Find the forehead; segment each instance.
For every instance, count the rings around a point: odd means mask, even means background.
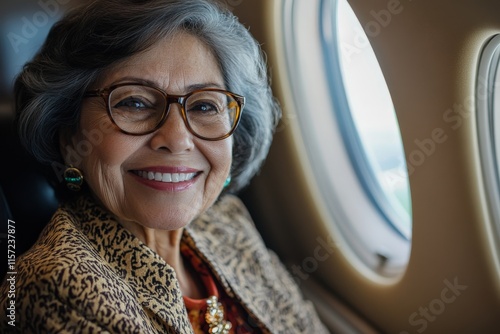
[[[132,56],[108,69],[100,82],[100,86],[108,86],[122,82],[134,81],[134,78],[141,81],[148,81],[172,94],[182,94],[187,93],[187,87],[209,84],[224,87],[223,77],[218,61],[210,48],[199,39],[188,33],[181,32],[171,37],[162,39],[145,51]]]

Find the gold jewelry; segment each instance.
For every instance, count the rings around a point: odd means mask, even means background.
[[[71,190],[76,191],[80,191],[83,183],[83,176],[82,172],[78,169],[70,165],[64,172],[64,179],[66,182],[67,187]]]
[[[224,320],[224,310],[222,304],[218,300],[216,296],[212,296],[207,299],[207,310],[205,316],[205,320],[209,327],[209,334],[229,334],[229,330],[231,329],[232,325],[229,321]]]

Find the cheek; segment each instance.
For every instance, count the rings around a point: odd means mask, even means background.
[[[113,133],[111,134],[106,134],[101,141],[93,146],[92,153],[83,159],[82,164],[82,169],[86,181],[92,192],[105,207],[119,217],[128,217],[123,203],[126,203],[125,194],[124,173],[122,169],[123,162],[129,157],[130,152],[134,150],[134,143],[120,133]],[[99,138],[96,135],[95,139]]]
[[[222,187],[226,179],[230,175],[230,171],[232,163],[232,140],[227,140],[219,142],[208,142],[209,146],[205,151],[205,156],[210,164],[211,166],[211,173],[214,178],[214,182],[217,183],[217,187]]]
[[[78,133],[74,136],[73,143],[74,152],[81,161],[80,166],[83,171],[87,181],[91,187],[96,192],[106,191],[106,189],[95,189],[98,188],[105,188],[120,182],[121,176],[121,171],[120,167],[133,149],[135,143],[127,136],[117,131],[115,126],[111,122],[105,113],[100,113],[97,117],[95,113],[88,113],[82,116]]]
[[[75,137],[73,144],[77,149],[78,153],[85,153],[83,151],[87,151],[87,154],[83,154],[83,161],[89,161],[96,160],[101,162],[106,165],[114,165],[122,159],[130,149],[132,143],[129,137],[118,131],[105,112],[99,112],[90,111],[82,113],[80,124],[78,133]],[[78,150],[78,147],[84,147],[88,148],[84,150]]]

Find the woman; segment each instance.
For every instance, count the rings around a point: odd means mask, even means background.
[[[34,247],[17,261],[16,330],[21,332],[124,333],[326,333],[310,304],[302,300],[297,288],[275,256],[266,250],[242,204],[231,194],[247,184],[265,158],[279,113],[268,86],[265,67],[257,44],[233,15],[209,0],[97,0],[70,13],[54,26],[41,50],[19,75],[15,88],[20,135],[26,146],[38,160],[52,165],[59,180],[71,190]],[[2,292],[2,305],[8,305],[7,294]],[[3,318],[3,330],[12,329]]]

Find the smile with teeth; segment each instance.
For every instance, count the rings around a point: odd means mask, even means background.
[[[198,173],[165,173],[146,171],[135,171],[135,174],[143,178],[148,180],[152,180],[165,183],[177,183],[192,180]]]

